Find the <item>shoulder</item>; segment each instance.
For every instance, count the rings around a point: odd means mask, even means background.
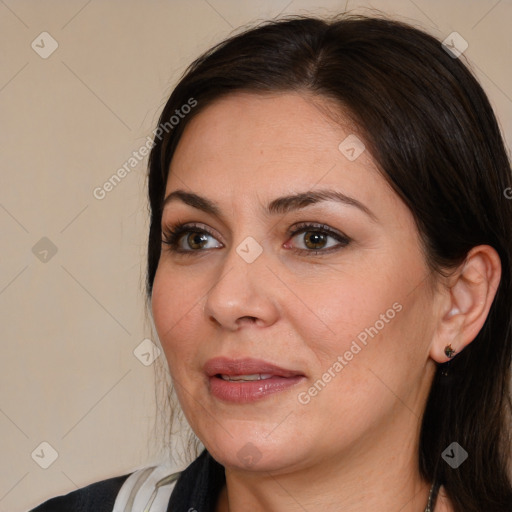
[[[204,510],[210,510],[225,480],[224,468],[213,459],[206,450],[186,467],[180,469],[169,463],[164,463],[157,466],[145,467],[129,474],[94,483],[63,496],[52,498],[29,512],[111,512],[142,511],[161,512],[169,510],[190,510],[198,500],[205,505]]]
[[[131,474],[124,475],[100,481],[71,492],[65,495],[53,498],[43,503],[29,512],[67,512],[71,511],[78,512],[112,512],[116,497],[121,488]]]
[[[146,467],[125,475],[97,482],[72,492],[68,494],[50,499],[29,512],[118,512],[130,510],[166,510],[170,495],[181,473],[172,469],[166,463],[158,466]]]

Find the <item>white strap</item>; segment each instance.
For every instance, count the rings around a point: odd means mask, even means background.
[[[113,512],[166,512],[172,491],[181,472],[180,471],[174,472],[166,465],[144,468],[136,471],[127,478],[120,490],[118,494],[114,505]]]

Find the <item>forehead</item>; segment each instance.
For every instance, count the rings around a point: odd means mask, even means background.
[[[395,194],[377,169],[372,157],[364,147],[362,136],[348,117],[338,116],[336,120],[329,114],[335,106],[319,98],[292,92],[272,94],[237,93],[226,96],[207,106],[192,119],[186,127],[176,150],[171,164],[166,194],[178,188],[186,188],[219,201],[233,201],[233,197],[248,197],[256,195],[264,200],[285,193],[302,192],[319,187],[331,187],[357,198],[363,202],[373,202]]]
[[[268,158],[280,156],[279,161],[299,161],[306,156],[308,162],[323,156],[322,160],[332,160],[338,157],[338,146],[345,134],[354,133],[356,127],[349,127],[348,120],[342,119],[341,123],[335,122],[326,115],[326,104],[318,98],[309,97],[296,93],[257,94],[238,92],[216,100],[191,120],[185,129],[173,159],[173,166],[183,164],[183,160],[204,163],[231,160],[243,163],[242,168],[250,165],[250,158],[257,155]]]

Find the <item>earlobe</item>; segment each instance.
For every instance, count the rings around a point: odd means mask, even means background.
[[[501,264],[499,256],[495,249],[487,245],[483,245],[472,248],[463,263],[448,279],[447,287],[444,291],[443,307],[440,312],[436,331],[431,346],[430,356],[438,363],[444,363],[454,357],[473,341],[483,326],[487,317],[498,287],[501,275]]]

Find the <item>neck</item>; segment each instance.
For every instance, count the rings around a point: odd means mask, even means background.
[[[275,471],[248,472],[235,468],[226,468],[226,485],[221,491],[216,512],[240,512],[248,510],[256,512],[274,512],[285,510],[292,512],[340,512],[366,512],[370,510],[399,510],[403,512],[424,512],[432,482],[424,482],[419,473],[415,456],[418,452],[417,442],[397,436],[396,442],[390,444],[391,439],[374,441],[372,449],[351,449],[349,453],[302,464],[300,468]],[[437,505],[434,512],[442,512]]]

